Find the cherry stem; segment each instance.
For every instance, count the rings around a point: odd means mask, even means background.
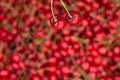
[[[55,16],[53,8],[53,0],[51,0],[51,10],[54,21],[57,22],[57,18]]]
[[[67,13],[70,19],[71,17],[72,19],[72,16],[68,10],[64,2],[62,1],[64,0],[60,0],[60,1]]]

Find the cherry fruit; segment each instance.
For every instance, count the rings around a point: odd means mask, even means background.
[[[79,13],[75,11],[70,11],[71,17],[66,14],[65,17],[69,24],[71,25],[75,25],[79,23],[81,19]]]
[[[57,21],[54,21],[53,17],[52,19],[51,17],[51,22],[50,20],[52,27],[56,30],[62,30],[66,25],[67,24],[65,19],[61,16],[57,16]]]

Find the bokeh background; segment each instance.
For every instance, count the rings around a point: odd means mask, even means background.
[[[77,25],[70,25],[68,21],[66,27],[58,31],[53,28],[50,23],[50,20],[52,16],[50,8],[50,0],[0,0],[0,80],[120,80],[120,0],[63,0],[67,6],[69,11],[75,11],[79,13],[81,19]],[[54,13],[58,15],[63,16],[66,12],[61,4],[59,0],[54,0]]]

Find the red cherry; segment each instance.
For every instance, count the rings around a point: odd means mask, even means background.
[[[67,56],[67,52],[65,50],[61,50],[60,54],[62,55],[60,56],[65,56],[66,57]]]
[[[106,66],[108,63],[109,62],[105,59],[102,59],[101,65],[104,66]]]
[[[3,77],[8,77],[9,75],[9,71],[5,69],[5,70],[0,71],[0,76]]]
[[[120,10],[116,10],[114,13],[114,15],[116,18],[120,17]]]
[[[82,66],[83,69],[87,71],[90,67],[90,64],[87,62],[83,62],[81,66]]]
[[[84,1],[88,4],[92,3],[92,0],[86,0]]]
[[[114,80],[120,80],[120,75],[115,75],[114,78]]]
[[[39,76],[37,75],[36,74],[33,78],[33,80],[41,80]]]
[[[3,54],[0,54],[0,61],[3,61],[4,57],[3,58]]]
[[[109,1],[107,0],[101,0],[101,1],[103,5],[107,5]]]
[[[104,77],[100,77],[99,80],[106,80]]]
[[[111,29],[116,29],[117,25],[116,20],[110,20],[109,23],[108,23]]]
[[[53,45],[52,48],[53,51],[57,51],[58,49],[58,45]]]
[[[89,68],[90,72],[96,73],[97,71],[97,66],[95,65],[90,66],[90,70]]]
[[[12,57],[12,61],[16,63],[19,63],[20,59],[18,55],[12,55],[14,56],[10,56]]]
[[[94,9],[99,9],[100,7],[99,3],[95,2],[92,4],[92,5]]]
[[[35,24],[36,22],[36,18],[32,16],[29,18],[29,23],[31,24]]]
[[[112,9],[113,7],[114,9],[115,5],[113,2],[109,2],[108,4],[108,8]]]
[[[80,49],[80,45],[77,43],[73,45],[73,47],[75,50],[79,50]]]
[[[63,31],[63,35],[68,36],[66,35],[70,35],[71,31],[69,30],[64,29]]]
[[[85,34],[87,38],[92,38],[93,36],[93,31],[91,30],[86,30]]]
[[[53,74],[56,72],[57,68],[58,67],[53,66],[49,66],[51,67],[48,67],[48,71]]]
[[[4,15],[0,13],[0,21],[2,21],[6,18],[5,17]]]
[[[103,55],[107,53],[107,48],[105,46],[102,46],[98,47],[98,53],[102,55]]]
[[[18,70],[19,68],[19,64],[15,63],[12,63],[11,66],[13,69]]]
[[[96,33],[101,31],[101,26],[97,25],[93,28],[94,33],[95,32]]]
[[[48,58],[50,59],[48,60],[51,65],[55,65],[57,62],[57,58],[55,57],[50,57],[52,58]]]
[[[46,40],[44,43],[44,45],[48,48],[50,48],[52,44],[51,43],[49,40]]]
[[[101,64],[102,58],[100,57],[95,57],[94,62],[97,64]]]
[[[68,50],[67,51],[69,56],[73,56],[75,54],[75,50],[72,48],[68,48]]]
[[[100,41],[105,39],[105,33],[101,31],[97,33],[96,34],[96,38],[95,36],[96,40],[96,41]]]
[[[51,75],[49,80],[58,80],[56,75],[54,74]]]
[[[66,42],[61,42],[60,47],[61,45],[61,48],[66,50],[67,48],[68,50],[68,43]]]
[[[89,23],[88,19],[84,18],[84,20],[83,18],[81,22],[82,26],[86,26],[85,27],[89,25]]]
[[[113,80],[113,78],[111,77],[107,77],[106,80]]]
[[[14,73],[13,73],[10,75],[11,79],[12,80],[19,80],[17,75]]]
[[[120,53],[120,46],[116,46],[118,45],[114,46],[113,51],[113,52],[115,55],[119,55]]]
[[[66,25],[66,20],[61,16],[56,16],[57,20],[56,23],[52,17],[50,22],[52,26],[55,30],[62,30]]]
[[[38,5],[38,4],[37,0],[33,0],[35,1],[32,1],[32,5],[35,7],[39,6]]]
[[[62,74],[67,75],[69,72],[69,68],[65,66],[64,67],[63,66],[61,70]]]
[[[69,17],[66,13],[65,17],[68,22],[72,25],[75,25],[79,23],[80,21],[80,16],[78,12],[74,11],[70,11],[70,13],[72,16],[72,18],[69,18]]]
[[[109,58],[112,58],[114,54],[113,51],[109,51],[107,55]]]

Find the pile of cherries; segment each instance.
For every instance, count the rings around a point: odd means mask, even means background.
[[[0,80],[120,80],[120,0],[0,0]]]

